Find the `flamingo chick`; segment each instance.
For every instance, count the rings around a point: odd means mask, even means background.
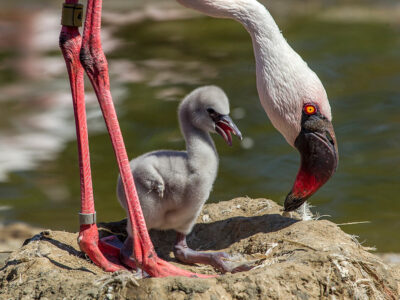
[[[183,262],[209,264],[223,272],[234,271],[226,262],[227,254],[223,252],[216,252],[210,253],[194,251],[187,246],[186,237],[191,231],[198,216],[204,204],[208,198],[217,174],[219,160],[215,145],[209,133],[219,133],[228,144],[232,145],[232,133],[242,139],[241,133],[229,116],[229,101],[226,95],[218,86],[204,86],[193,91],[183,99],[179,107],[178,112],[180,127],[186,142],[186,151],[160,150],[146,153],[134,159],[130,163],[147,228],[164,230],[173,229],[177,232],[177,239],[174,249],[175,258]],[[131,224],[127,225],[128,236],[121,250],[121,258],[124,263],[135,269],[135,262],[131,259],[132,253],[132,239]],[[127,210],[124,189],[120,177],[117,186],[117,196],[122,206]]]

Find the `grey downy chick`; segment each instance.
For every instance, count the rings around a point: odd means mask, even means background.
[[[146,153],[134,159],[130,163],[147,228],[164,230],[173,229],[177,232],[177,239],[174,249],[175,257],[179,260],[186,263],[198,263],[209,264],[223,272],[232,271],[232,269],[225,261],[228,255],[222,252],[200,252],[192,250],[187,246],[186,237],[191,231],[198,216],[204,204],[208,198],[217,175],[219,160],[215,145],[209,133],[219,133],[228,144],[232,146],[232,133],[242,139],[240,131],[229,116],[229,101],[223,90],[215,86],[205,86],[196,89],[186,96],[179,105],[178,114],[181,131],[186,141],[186,151],[161,150]],[[130,223],[127,225],[128,237],[121,251],[121,258],[124,263],[135,269],[135,263],[131,260],[132,250],[132,235]],[[127,210],[125,195],[121,179],[119,177],[117,187],[117,196],[122,206]]]

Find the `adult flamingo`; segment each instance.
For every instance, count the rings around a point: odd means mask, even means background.
[[[331,177],[337,168],[338,160],[338,151],[335,135],[332,124],[331,108],[324,88],[318,77],[289,45],[283,36],[274,20],[266,8],[256,0],[176,0],[183,5],[199,11],[213,17],[234,19],[242,24],[251,36],[252,40],[256,63],[257,88],[261,103],[273,125],[285,138],[288,143],[299,151],[301,156],[301,165],[291,192],[287,195],[284,205],[285,211],[291,211],[297,209]]]
[[[292,210],[299,206],[331,177],[337,165],[337,148],[331,120],[330,106],[324,89],[318,78],[285,41],[274,21],[266,9],[255,0],[208,0],[177,0],[182,4],[199,10],[216,17],[234,18],[243,24],[252,36],[257,66],[257,84],[262,104],[275,127],[282,133],[290,145],[294,146],[300,151],[302,158],[301,167],[292,190],[285,202],[285,210]],[[132,229],[132,255],[137,265],[146,271],[150,276],[159,277],[176,275],[206,277],[201,275],[182,270],[158,258],[150,239],[141,210],[122,137],[110,92],[107,62],[101,47],[100,34],[102,0],[88,0],[85,24],[82,38],[75,22],[64,22],[60,34],[60,46],[65,59],[69,75],[74,109],[78,146],[81,186],[80,231],[78,241],[81,249],[91,258],[93,262],[107,271],[116,271],[124,268],[111,255],[118,252],[100,242],[96,225],[90,166],[88,139],[84,98],[83,75],[85,70],[93,86],[101,108],[116,156],[126,196],[128,215]],[[73,17],[79,18],[78,0],[66,0],[66,4]]]

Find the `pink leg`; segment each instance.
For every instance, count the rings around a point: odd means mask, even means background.
[[[83,79],[84,71],[79,56],[82,40],[77,27],[66,26],[62,26],[60,37],[60,45],[66,64],[70,81],[70,85],[72,94],[77,136],[80,174],[81,184],[81,214],[92,216],[95,214],[91,175],[89,149],[87,128],[84,95],[84,83]],[[97,227],[93,218],[93,223],[81,225],[78,239],[81,248],[92,260],[95,264],[100,266],[107,271],[115,271],[123,268],[123,267],[112,263],[106,259],[98,247],[98,240],[99,240]],[[75,4],[79,0],[66,0],[66,4]]]
[[[128,215],[131,221],[133,236],[133,251],[132,255],[137,265],[147,272],[152,277],[178,276],[201,277],[210,277],[205,275],[196,274],[183,270],[168,263],[162,260],[157,256],[148,233],[130,168],[128,159],[110,91],[108,69],[106,58],[102,50],[100,36],[101,18],[102,0],[88,0],[88,4],[80,56],[81,62],[92,84],[98,99],[112,143],[116,156],[122,180],[127,198]]]

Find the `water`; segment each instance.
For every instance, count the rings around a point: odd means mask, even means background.
[[[183,149],[184,145],[177,124],[176,111],[179,99],[199,85],[214,84],[221,86],[229,96],[235,121],[247,139],[243,145],[235,138],[232,147],[228,147],[219,136],[214,136],[221,159],[219,174],[209,201],[215,202],[241,196],[270,198],[282,204],[293,183],[299,164],[299,154],[287,145],[283,138],[272,126],[261,108],[255,86],[255,70],[250,38],[241,26],[232,21],[200,18],[196,19],[158,22],[145,21],[134,24],[112,25],[105,27],[113,33],[106,36],[111,73],[112,89],[129,156],[132,157],[154,149]],[[316,17],[288,18],[279,24],[290,44],[309,64],[322,80],[330,97],[340,154],[339,169],[333,178],[310,200],[320,214],[328,214],[333,222],[371,221],[372,223],[342,227],[347,232],[358,235],[369,245],[376,245],[379,251],[400,251],[400,183],[400,26],[387,23],[355,23],[321,20]],[[33,48],[32,60],[20,53],[15,53],[6,45],[0,46],[0,139],[2,146],[0,164],[0,220],[20,220],[52,229],[78,230],[77,214],[79,207],[79,182],[73,117],[63,63],[55,42],[51,40],[49,48]],[[116,199],[115,186],[118,172],[110,143],[92,92],[88,86],[88,109],[92,166],[95,198],[99,222],[120,219],[125,216]],[[12,64],[25,56],[23,66]]]

